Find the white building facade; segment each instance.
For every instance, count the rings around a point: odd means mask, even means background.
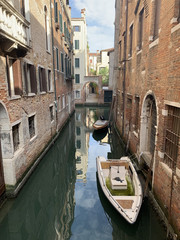
[[[87,30],[85,14],[85,9],[81,9],[81,18],[73,18],[72,17],[71,22],[74,32],[74,79],[74,89],[75,103],[82,102],[84,97],[83,90],[84,80],[84,76],[88,76],[87,67]]]

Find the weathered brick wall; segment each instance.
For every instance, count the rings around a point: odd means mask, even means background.
[[[74,110],[74,103],[72,98],[72,106],[67,106],[60,111],[58,109],[58,116],[56,116],[55,97],[55,87],[49,92],[40,93],[38,70],[39,66],[47,70],[47,69],[51,70],[52,81],[54,82],[53,67],[53,57],[51,31],[50,34],[50,50],[46,50],[45,18],[44,6],[46,6],[49,19],[49,26],[51,30],[51,24],[50,5],[48,0],[38,1],[33,0],[29,1],[30,21],[31,30],[30,35],[30,48],[25,57],[18,58],[14,67],[14,78],[18,80],[18,86],[23,90],[24,88],[23,69],[20,62],[26,62],[35,66],[36,68],[36,75],[38,90],[37,94],[26,95],[23,91],[23,95],[18,97],[9,97],[6,69],[6,61],[3,51],[0,46],[0,109],[5,109],[7,121],[5,129],[9,138],[9,143],[5,145],[12,151],[11,159],[6,156],[3,160],[4,172],[6,184],[13,185],[20,179],[28,168],[40,154],[51,139],[56,134],[56,130],[60,129]],[[57,84],[57,92],[56,96],[64,94],[66,97],[66,105],[68,104],[67,95],[72,93],[72,82],[65,81],[62,73],[56,72],[55,80]],[[16,123],[20,124],[19,136],[20,140],[20,144],[18,150],[14,152],[13,150],[12,127]],[[32,115],[35,115],[35,136],[30,140],[28,117]],[[54,28],[54,37],[59,50],[63,51],[64,47],[64,43]],[[50,106],[53,106],[53,121],[51,120],[50,111]],[[1,124],[5,124],[2,117],[0,117]],[[67,47],[64,52],[68,53]],[[52,8],[52,12],[54,12],[54,8]],[[53,25],[54,23],[54,17],[53,19]]]
[[[159,29],[159,37],[154,42],[152,38],[154,25],[154,17],[155,1],[141,1],[136,14],[135,11],[137,1],[133,1],[129,2],[128,7],[127,42],[126,59],[123,58],[124,50],[125,22],[125,0],[121,6],[122,16],[119,21],[120,29],[119,41],[121,42],[121,61],[119,58],[119,76],[117,79],[117,91],[121,99],[118,104],[117,109],[122,109],[122,95],[123,90],[124,70],[125,63],[121,62],[126,60],[126,74],[125,78],[126,84],[125,93],[126,99],[125,106],[125,129],[129,121],[133,123],[136,114],[135,109],[135,96],[139,96],[139,113],[138,117],[139,121],[136,136],[133,132],[133,126],[131,126],[130,143],[130,147],[133,152],[139,154],[141,138],[142,134],[140,134],[143,120],[141,117],[143,115],[145,99],[148,95],[152,95],[156,105],[156,110],[157,114],[156,119],[157,123],[155,141],[155,164],[153,172],[153,189],[161,205],[168,217],[170,199],[172,171],[167,165],[163,163],[163,155],[165,148],[165,142],[164,138],[165,134],[166,120],[163,111],[167,109],[167,104],[180,108],[180,35],[180,24],[176,21],[177,17],[176,9],[179,2],[175,0],[165,1],[161,1]],[[178,199],[180,196],[180,176],[179,172],[180,160],[178,155],[177,166],[174,181],[174,187],[172,195],[171,221],[177,232],[180,234],[180,207]],[[142,50],[137,50],[138,41],[139,13],[144,7],[143,35]],[[130,39],[129,29],[133,23],[133,33],[132,56],[128,56]],[[132,120],[129,119],[129,113],[127,110],[127,96],[132,95],[132,107],[131,111]],[[122,130],[122,115],[117,113],[117,125],[120,131]]]

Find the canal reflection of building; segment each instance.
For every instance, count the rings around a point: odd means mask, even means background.
[[[88,156],[89,138],[89,132],[87,132],[86,125],[86,112],[84,108],[78,108],[77,110],[76,108],[75,119],[75,139],[76,151],[75,155],[76,163],[76,176],[77,180],[81,181],[85,183],[86,181],[86,176],[88,164]]]
[[[74,122],[70,121],[63,130],[62,133],[56,141],[51,149],[47,153],[42,160],[36,171],[33,173],[33,177],[28,181],[21,194],[19,194],[18,198],[12,201],[8,205],[8,214],[0,215],[0,231],[1,235],[0,239],[55,239],[60,240],[65,239],[69,239],[71,235],[71,228],[74,218],[74,210],[75,206],[74,191],[76,178],[74,156],[75,156],[74,139]]]
[[[76,107],[75,118],[75,141],[76,151],[75,155],[76,163],[76,172],[77,176],[76,177],[79,181],[86,182],[86,176],[88,164],[88,155],[89,143],[90,133],[93,133],[93,124],[101,115],[106,116],[106,119],[108,119],[109,108],[100,108],[88,107],[84,108],[80,107]],[[101,138],[101,143],[107,143],[108,141],[108,133],[107,135],[105,134],[104,138]]]

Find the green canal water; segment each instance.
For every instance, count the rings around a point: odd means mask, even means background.
[[[104,240],[164,240],[166,235],[164,230],[147,199],[143,203],[137,222],[133,225],[128,224],[116,211],[107,200],[100,189],[96,172],[96,156],[103,156],[107,158],[119,158],[125,154],[123,144],[118,138],[115,132],[110,133],[104,132],[100,135],[93,132],[92,123],[102,114],[108,119],[109,108],[83,108],[76,108],[75,114],[65,126],[57,140],[52,147],[44,157],[23,188],[16,199],[8,200],[0,210],[0,240]]]

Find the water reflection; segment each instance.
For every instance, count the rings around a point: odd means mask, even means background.
[[[53,239],[69,239],[71,235],[71,227],[74,217],[74,206],[75,208],[74,191],[76,178],[75,165],[74,130],[74,123],[69,121],[69,127],[67,126],[60,137],[44,158],[43,160],[33,174],[31,178],[15,200],[12,200],[7,203],[0,212],[0,239],[4,240],[11,239],[15,240],[40,239],[44,240]]]
[[[137,222],[132,226],[127,223],[115,210],[104,196],[98,185],[96,174],[96,157],[100,155],[106,158],[119,158],[125,154],[123,143],[119,139],[115,132],[108,133],[99,140],[94,134],[92,124],[98,119],[100,115],[104,115],[108,120],[109,109],[97,108],[77,108],[74,116],[66,126],[53,146],[44,157],[42,161],[18,196],[15,200],[8,201],[0,211],[0,240],[7,240],[77,240],[133,240],[161,240],[165,239],[165,234],[148,202],[143,203]]]
[[[93,127],[93,123],[102,115],[106,117],[108,120],[109,108],[92,108],[94,107],[89,108],[85,108],[79,107],[81,108],[76,108],[75,117],[75,135],[76,151],[75,155],[76,163],[76,168],[77,180],[81,181],[86,184],[86,176],[88,165],[88,158],[89,142],[90,134],[94,131]],[[107,135],[107,130],[109,129],[105,129],[105,131],[102,131],[104,137],[103,138]],[[95,137],[98,138],[100,137],[100,133],[95,133]],[[102,140],[102,135],[101,138]]]

